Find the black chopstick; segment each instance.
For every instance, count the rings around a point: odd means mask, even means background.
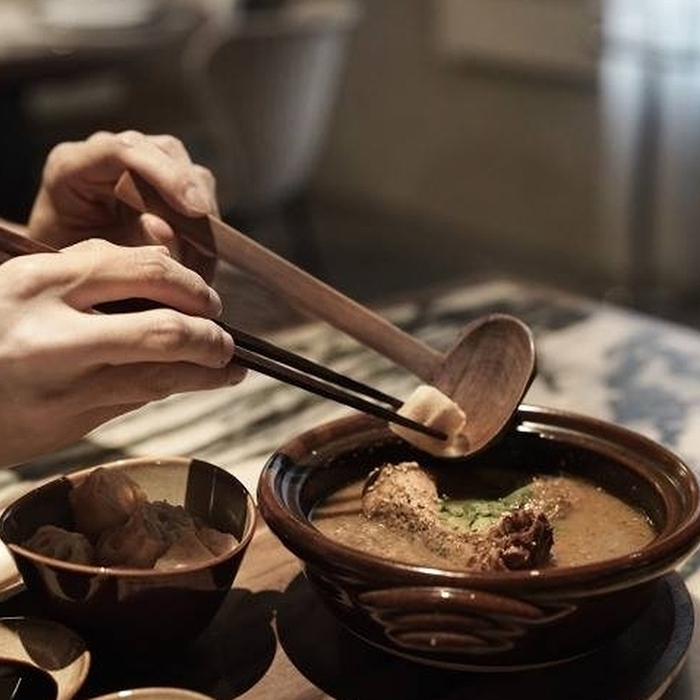
[[[221,327],[229,332],[235,340],[237,346],[245,348],[267,358],[280,361],[282,363],[303,371],[360,394],[374,398],[397,409],[402,405],[402,401],[373,387],[366,385],[307,359],[300,355],[292,353],[263,339],[249,334],[239,328],[235,328],[220,322]]]
[[[313,376],[299,372],[290,367],[253,352],[237,344],[234,356],[234,361],[243,366],[267,375],[306,390],[314,394],[327,398],[360,411],[412,429],[416,431],[435,438],[444,440],[447,436],[440,431],[412,420],[398,413],[391,409],[366,400],[357,395],[352,394],[328,382],[317,379]]]
[[[241,365],[360,411],[409,428],[437,439],[446,439],[446,435],[440,431],[412,420],[396,412],[403,402],[394,397],[257,337],[217,320],[217,324],[232,335],[236,348],[233,360]],[[35,253],[56,252],[60,251],[32,240],[0,224],[0,252],[10,257]],[[158,308],[163,306],[146,299],[127,299],[97,305],[96,310],[105,313],[123,313]],[[366,400],[361,396],[368,396],[393,407],[389,408]]]
[[[403,404],[399,399],[323,366],[219,320],[214,321],[232,336],[236,347],[233,361],[245,367],[363,412],[412,429],[438,439],[446,439],[446,435],[440,431],[407,418],[391,409],[363,399],[362,395],[373,397],[396,408]],[[95,309],[105,313],[120,313],[162,308],[160,304],[144,299],[128,299],[100,304]],[[356,393],[345,392],[343,388],[349,389]]]

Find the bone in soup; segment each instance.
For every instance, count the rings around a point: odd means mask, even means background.
[[[413,461],[384,465],[372,471],[368,478],[350,483],[317,505],[310,516],[314,525],[328,536],[348,546],[381,557],[418,565],[481,571],[517,570],[557,566],[577,566],[625,555],[642,548],[654,538],[655,531],[646,514],[583,478],[564,473],[534,475],[525,480],[511,469],[470,469],[468,479],[441,470],[429,469]]]

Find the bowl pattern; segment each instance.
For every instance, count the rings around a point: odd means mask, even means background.
[[[327,598],[336,600],[336,614],[343,615],[340,606],[346,606],[351,615],[355,606],[362,609],[367,616],[378,623],[387,639],[400,648],[431,654],[435,651],[476,655],[488,655],[513,649],[517,639],[527,634],[533,634],[537,628],[574,614],[577,610],[577,605],[534,605],[526,600],[491,594],[483,591],[445,586],[398,587],[360,591],[354,601],[346,600],[343,592],[348,585],[360,585],[358,581],[344,580],[339,584],[315,569],[307,569],[307,576],[317,590],[323,590]]]
[[[335,542],[315,528],[310,518],[314,506],[327,495],[384,462],[417,458],[416,452],[372,418],[360,416],[327,423],[292,440],[273,455],[264,468],[258,487],[258,508],[271,529],[304,564],[306,577],[323,601],[348,629],[372,644],[399,655],[433,665],[474,670],[498,670],[534,667],[562,662],[591,651],[632,622],[656,593],[662,576],[673,569],[700,542],[700,504],[697,482],[691,470],[677,457],[658,444],[624,428],[587,417],[541,407],[521,406],[511,428],[494,446],[471,459],[481,465],[510,465],[532,470],[567,471],[592,480],[646,512],[659,534],[648,546],[628,556],[575,567],[492,573],[481,573],[423,567],[375,557]],[[470,469],[470,461],[449,468]],[[421,462],[432,463],[432,458],[420,456]]]

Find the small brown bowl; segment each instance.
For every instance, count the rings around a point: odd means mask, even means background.
[[[530,472],[563,471],[589,479],[646,513],[658,533],[651,543],[630,555],[574,567],[546,567],[538,570],[483,573],[418,566],[366,554],[332,540],[316,528],[309,517],[315,505],[346,484],[365,477],[375,467],[386,462],[426,458],[392,434],[378,421],[362,415],[330,422],[302,434],[279,449],[266,464],[259,483],[257,501],[262,516],[284,545],[303,562],[308,581],[335,616],[357,636],[387,651],[426,664],[459,669],[493,671],[529,668],[558,663],[589,653],[629,625],[658,591],[662,578],[700,543],[700,504],[697,480],[689,467],[662,446],[622,427],[568,412],[527,405],[520,408],[509,431],[494,445],[471,459],[445,468],[467,471],[477,465],[521,468]]]
[[[212,526],[235,537],[238,543],[219,556],[194,564],[171,569],[116,568],[76,564],[44,556],[24,547],[23,543],[42,525],[51,524],[73,529],[69,492],[93,470],[85,469],[40,485],[11,504],[0,519],[0,538],[8,547],[22,577],[30,603],[44,616],[62,623],[82,634],[91,645],[105,645],[156,651],[161,647],[186,644],[208,625],[229,591],[254,532],[257,513],[252,497],[238,480],[224,469],[199,460],[180,457],[135,457],[97,466],[113,470],[123,470],[143,488],[150,501],[165,500],[174,505],[180,505]]]

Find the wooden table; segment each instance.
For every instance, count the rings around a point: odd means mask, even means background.
[[[644,618],[605,648],[583,660],[552,669],[510,674],[482,674],[433,669],[395,658],[353,637],[330,616],[308,585],[297,561],[261,523],[231,592],[212,625],[193,646],[159,662],[95,656],[92,674],[79,700],[110,690],[156,684],[193,688],[218,700],[308,700],[331,698],[342,700],[451,700],[455,698],[587,698],[598,700],[635,700],[657,698],[674,677],[666,699],[685,700],[700,694],[700,643],[694,638],[683,666],[694,619],[691,600],[700,590],[700,557],[692,557],[664,583],[664,593]],[[421,293],[413,301],[382,310],[390,318],[438,349],[445,349],[468,319],[493,311],[512,312],[533,327],[538,353],[538,375],[525,399],[529,403],[557,406],[621,423],[667,445],[697,470],[700,465],[700,333],[606,305],[519,282],[495,280]],[[254,494],[258,477],[271,451],[297,433],[325,420],[348,414],[349,410],[253,373],[237,388],[176,396],[116,420],[67,450],[2,474],[6,495],[25,487],[27,481],[126,454],[192,454],[231,469]],[[320,324],[308,324],[273,334],[274,341],[399,396],[408,394],[417,381],[358,343]],[[661,641],[657,635],[672,616],[674,629]],[[0,612],[21,605],[21,597],[6,602]]]
[[[217,699],[274,700],[376,700],[383,697],[395,700],[451,700],[458,698],[497,700],[513,696],[527,700],[553,700],[589,697],[599,700],[626,700],[648,698],[643,686],[650,680],[654,687],[662,686],[678,654],[658,660],[651,644],[639,646],[639,636],[651,638],[668,609],[661,605],[637,626],[599,652],[583,660],[552,669],[502,674],[485,674],[430,668],[391,656],[354,637],[330,615],[308,585],[296,561],[264,525],[258,531],[231,593],[212,625],[192,647],[163,658],[129,658],[124,655],[94,655],[91,674],[77,700],[85,700],[118,688],[161,686],[189,688]],[[617,676],[611,676],[610,667],[632,682],[624,684],[624,694]],[[639,666],[650,659],[650,667]]]

